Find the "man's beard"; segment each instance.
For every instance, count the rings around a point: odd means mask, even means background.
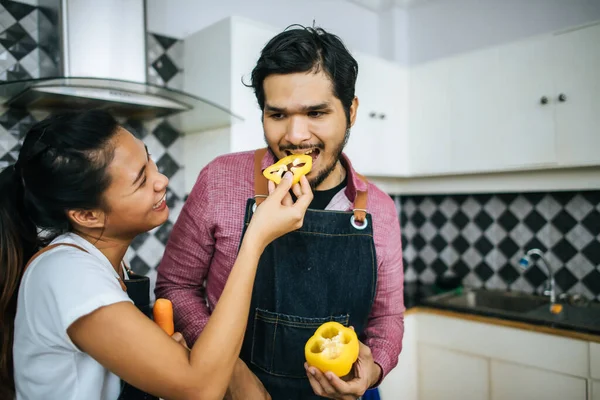
[[[317,176],[309,180],[310,185],[312,190],[316,190],[319,185],[326,180],[335,169],[349,138],[350,132],[350,127],[348,127],[345,133],[344,138],[340,144],[338,145],[333,153],[333,157],[332,162],[325,167]],[[285,150],[301,150],[303,146],[293,146],[295,147],[286,146]],[[271,150],[269,146],[269,150],[274,156],[275,154],[272,149]],[[321,150],[323,150],[323,146],[316,146]],[[265,139],[266,142],[266,136]]]

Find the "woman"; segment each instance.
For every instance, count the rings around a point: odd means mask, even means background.
[[[255,212],[239,250],[238,258],[220,300],[205,329],[191,350],[179,344],[136,308],[124,290],[126,277],[122,263],[126,250],[135,236],[158,226],[167,221],[168,209],[165,201],[168,179],[158,171],[144,144],[103,111],[90,111],[82,113],[66,113],[50,117],[34,126],[26,136],[16,164],[0,173],[0,304],[2,339],[0,373],[5,393],[0,393],[2,399],[16,395],[17,399],[117,399],[121,390],[121,379],[146,392],[166,399],[222,399],[241,347],[258,260],[265,247],[276,238],[301,226],[305,212],[313,196],[306,178],[292,188],[298,199],[294,204],[288,192],[292,186],[289,178],[276,188],[270,186],[270,195]],[[34,257],[23,272],[28,261],[38,249],[49,244],[61,244]],[[11,346],[14,351],[14,390],[12,384],[13,376]]]

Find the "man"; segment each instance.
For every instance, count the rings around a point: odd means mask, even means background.
[[[252,73],[252,85],[261,110],[267,149],[219,156],[202,170],[173,229],[158,271],[156,296],[170,299],[174,305],[176,326],[191,347],[200,334],[217,302],[234,261],[244,229],[266,191],[266,180],[260,173],[269,165],[290,154],[310,154],[313,159],[312,169],[307,177],[314,191],[314,199],[305,217],[303,227],[275,241],[263,254],[255,281],[249,320],[239,362],[230,382],[228,398],[253,399],[271,397],[275,400],[320,398],[357,399],[369,388],[377,386],[397,362],[403,335],[403,271],[399,222],[393,199],[353,171],[350,161],[342,152],[356,117],[358,102],[354,92],[358,66],[339,38],[321,29],[302,28],[287,30],[274,37],[265,47]],[[354,327],[361,341],[359,358],[349,376],[340,378],[305,365],[304,344],[321,324],[332,320]]]

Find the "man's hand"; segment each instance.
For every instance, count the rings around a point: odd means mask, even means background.
[[[238,359],[224,399],[225,400],[271,400],[271,397],[259,379],[255,376],[241,359]]]
[[[186,342],[183,336],[180,332],[176,332],[170,337],[173,339],[182,346],[189,351],[190,351],[189,347],[188,347]]]
[[[316,368],[305,363],[305,367],[309,381],[315,394],[328,398],[344,400],[355,400],[361,396],[373,385],[378,381],[382,372],[381,367],[374,362],[371,351],[367,346],[360,342],[359,355],[349,375],[341,378],[329,371],[324,374]]]

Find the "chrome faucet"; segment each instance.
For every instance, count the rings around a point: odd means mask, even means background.
[[[537,255],[541,262],[540,264],[544,266],[547,272],[548,278],[546,288],[543,294],[547,296],[549,295],[551,304],[554,304],[556,301],[555,284],[554,275],[548,264],[545,259],[544,254],[541,250],[535,248],[529,250],[526,254],[519,262],[520,266],[524,269],[526,269],[532,265],[531,255]]]

